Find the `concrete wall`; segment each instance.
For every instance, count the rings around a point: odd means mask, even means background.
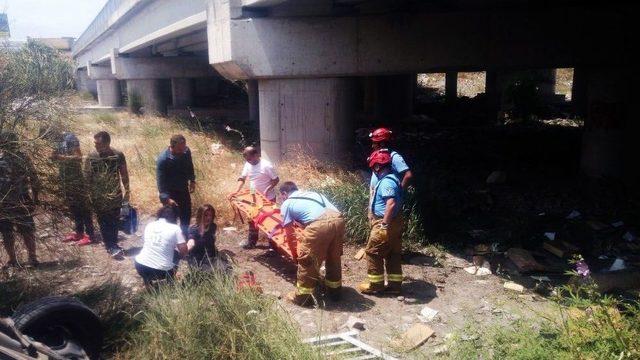
[[[76,71],[76,86],[77,90],[83,92],[87,92],[91,94],[95,97],[97,97],[97,85],[96,81],[89,78],[86,68],[81,68]]]

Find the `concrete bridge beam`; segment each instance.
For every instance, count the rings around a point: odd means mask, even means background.
[[[354,129],[356,79],[352,78],[317,78],[315,79],[277,79],[259,80],[260,136],[262,155],[271,161],[278,162],[283,159],[306,153],[323,160],[339,160],[345,157],[348,152]]]
[[[118,79],[130,80],[184,78],[189,78],[208,77],[217,75],[215,71],[209,64],[206,58],[198,57],[187,57],[178,56],[174,57],[147,57],[137,58],[117,57],[112,60],[112,64],[113,72]]]

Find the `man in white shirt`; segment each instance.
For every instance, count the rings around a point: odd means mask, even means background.
[[[276,198],[275,187],[279,182],[279,178],[273,165],[267,160],[261,159],[259,150],[254,147],[250,146],[244,149],[243,156],[246,160],[241,175],[238,179],[238,187],[234,194],[240,191],[248,179],[250,189],[258,191],[264,194],[270,201],[275,202]],[[258,230],[253,222],[249,220],[249,232],[247,240],[239,244],[245,249],[249,249],[255,247],[258,239]]]
[[[145,228],[143,237],[144,243],[142,249],[135,259],[135,266],[138,273],[143,279],[145,286],[149,286],[154,281],[164,279],[172,279],[175,274],[174,253],[176,248],[181,255],[185,257],[188,252],[186,242],[181,228],[176,224],[177,220],[177,208],[170,206],[165,206],[157,212],[157,220],[148,224]]]

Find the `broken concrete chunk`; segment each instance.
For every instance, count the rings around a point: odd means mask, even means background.
[[[511,248],[506,252],[507,256],[516,266],[519,272],[523,273],[539,271],[543,271],[545,267],[538,263],[534,258],[527,250],[519,248]]]
[[[421,311],[420,313],[424,318],[427,322],[431,321],[437,316],[438,312],[438,311],[427,306],[425,306]]]
[[[572,212],[567,215],[566,219],[572,220],[570,219],[576,219],[581,217],[581,213],[579,211],[575,210],[572,211]]]
[[[542,282],[549,282],[551,281],[549,277],[547,276],[531,276],[531,278],[537,281]]]
[[[552,241],[555,240],[556,233],[554,232],[545,232],[544,235],[546,237],[550,240]]]
[[[519,292],[524,292],[524,287],[521,285],[514,282],[509,281],[504,283],[504,288],[507,289]]]
[[[610,272],[622,270],[626,269],[625,261],[624,260],[620,258],[616,258],[616,259],[613,263],[609,269]]]
[[[486,182],[488,184],[502,184],[506,182],[506,178],[507,178],[506,172],[502,171],[494,171],[487,177]]]
[[[359,260],[363,259],[366,253],[364,248],[362,248],[354,255],[354,259]]]
[[[365,331],[365,321],[361,319],[357,318],[353,316],[349,316],[348,320],[347,321],[343,326],[347,327],[349,329],[353,329],[361,331]]]
[[[407,351],[415,349],[423,344],[431,337],[436,333],[429,326],[419,323],[414,325],[405,332],[401,337],[396,339],[392,342],[393,346],[397,347],[402,348]]]
[[[561,258],[565,256],[566,255],[564,247],[561,244],[553,242],[544,242],[543,247],[543,248],[551,253],[556,256]]]
[[[486,267],[471,266],[463,269],[465,270],[465,271],[473,275],[480,276],[482,276],[491,275],[492,273],[490,269]]]
[[[614,227],[617,228],[624,226],[624,222],[622,221],[617,221],[610,224]]]
[[[474,251],[476,255],[482,255],[487,254],[491,252],[491,248],[489,245],[485,244],[479,244],[474,247]]]

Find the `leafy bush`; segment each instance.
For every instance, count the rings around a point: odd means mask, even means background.
[[[140,323],[136,331],[130,335],[130,347],[118,357],[129,359],[320,359],[319,355],[300,342],[298,334],[282,310],[276,307],[275,301],[250,290],[237,290],[231,278],[202,273],[196,273],[173,285],[163,287],[157,293],[152,293],[145,297],[143,309],[137,316]]]

